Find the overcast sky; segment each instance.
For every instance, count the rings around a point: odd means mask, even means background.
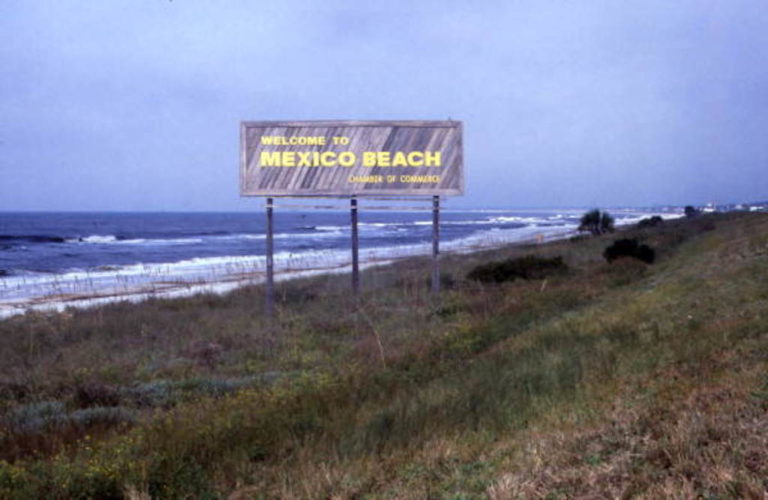
[[[175,0],[77,1],[0,1],[0,210],[239,210],[260,207],[258,200],[238,198],[239,121],[244,120],[319,119],[455,119],[464,121],[466,195],[449,206],[484,207],[616,206],[768,200],[768,4],[763,0],[686,1],[544,0],[486,2],[454,1],[203,1]]]

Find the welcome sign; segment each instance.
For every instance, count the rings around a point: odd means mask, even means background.
[[[463,167],[462,124],[456,121],[275,121],[259,122],[241,122],[241,196],[351,196],[380,195],[462,195],[464,190]]]

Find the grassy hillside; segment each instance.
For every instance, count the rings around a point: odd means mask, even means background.
[[[349,296],[348,277],[323,277],[281,285],[279,315],[273,323],[263,320],[261,290],[247,287],[232,294],[111,306],[56,315],[30,315],[0,321],[0,497],[17,498],[222,498],[565,498],[585,496],[741,498],[768,495],[768,245],[768,216],[756,214],[715,214],[624,232],[657,250],[656,264],[620,259],[608,265],[600,254],[616,235],[451,257],[444,261],[446,291],[438,300],[429,294],[427,261],[416,259],[364,273],[365,293],[358,303]],[[562,257],[569,271],[540,279],[484,285],[464,278],[477,264],[530,254]]]

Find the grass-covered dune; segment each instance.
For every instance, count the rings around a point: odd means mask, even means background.
[[[260,288],[245,288],[228,295],[122,304],[50,315],[32,314],[0,321],[0,498],[553,498],[594,497],[761,498],[768,494],[768,216],[733,212],[679,220],[609,235],[444,258],[444,291],[438,300],[429,294],[429,261],[416,259],[367,271],[363,276],[365,290],[358,303],[350,297],[347,276],[330,276],[282,284],[276,321],[265,322]],[[562,258],[562,270],[549,275],[492,284],[465,278],[479,264],[528,255]],[[618,237],[636,238],[655,250],[655,264],[621,257],[608,264],[601,254]]]

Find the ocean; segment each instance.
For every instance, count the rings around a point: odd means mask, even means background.
[[[0,213],[0,317],[24,311],[30,308],[47,309],[153,296],[176,296],[202,291],[224,291],[263,279],[265,244],[265,216],[263,211],[247,213]],[[279,277],[348,270],[350,263],[350,216],[348,211],[290,211],[277,208],[274,216],[275,267]],[[562,237],[574,233],[583,210],[553,210],[444,210],[441,214],[440,234],[442,252],[465,252],[517,241]],[[360,258],[364,264],[429,253],[431,249],[431,211],[366,211],[364,206],[359,213]],[[636,221],[652,212],[627,209],[612,212],[619,225]]]

